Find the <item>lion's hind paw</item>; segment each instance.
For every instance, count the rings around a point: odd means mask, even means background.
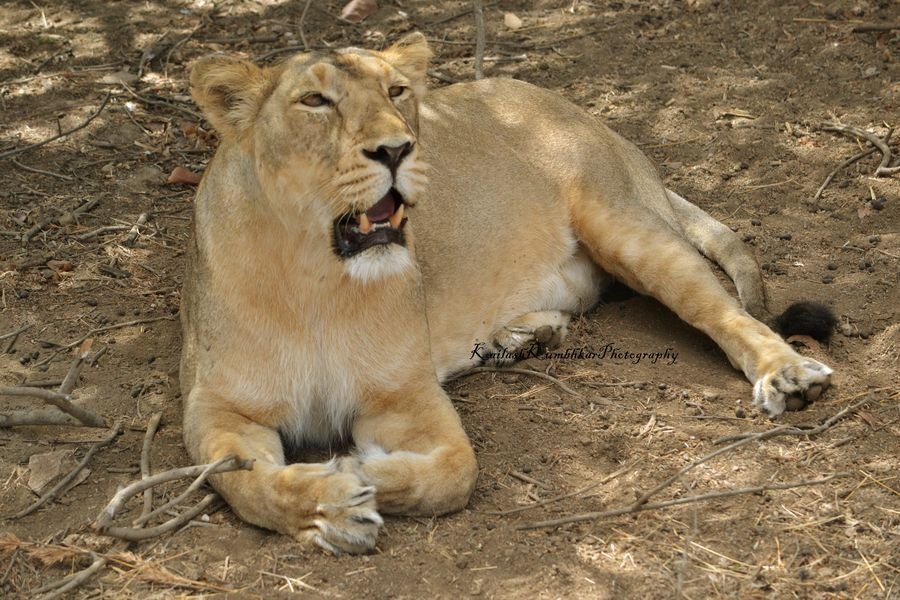
[[[829,367],[815,360],[798,356],[796,360],[783,365],[759,378],[754,385],[754,404],[765,411],[771,416],[778,416],[786,410],[799,410],[817,399],[829,387],[832,371]]]

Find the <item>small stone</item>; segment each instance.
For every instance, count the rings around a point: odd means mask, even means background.
[[[873,264],[871,260],[867,258],[859,261],[859,270],[865,270],[873,266]]]
[[[886,200],[885,196],[879,196],[874,199],[870,200],[870,203],[873,209],[877,211],[883,210],[885,206]]]
[[[838,266],[835,262],[828,262],[825,267],[829,270],[837,270]]]
[[[738,418],[742,419],[746,418],[746,411],[741,407],[737,407],[735,410],[735,416]]]
[[[753,234],[749,233],[745,233],[742,237],[742,241],[747,242],[753,241],[755,237]]]
[[[762,224],[761,220],[757,219],[751,219],[750,222],[752,226],[761,226]]]
[[[777,239],[788,241],[792,239],[792,234],[788,233],[784,233],[786,234],[780,234]]]
[[[659,383],[658,385],[658,389],[662,391],[667,389],[667,384],[665,383]]]
[[[822,277],[822,283],[827,284],[831,284],[834,280],[833,276],[829,275],[826,275]]]
[[[876,235],[871,235],[868,239],[869,244],[874,246],[878,244],[881,240],[880,236]]]
[[[848,323],[842,323],[839,328],[841,333],[845,336],[850,337],[854,335],[855,329]]]
[[[98,301],[95,299],[91,298],[86,300],[86,304],[89,306],[95,307],[98,305]]]
[[[147,362],[148,364],[152,364],[156,360],[156,356],[155,356],[152,355],[147,358]]]
[[[518,382],[519,380],[519,376],[517,375],[507,375],[502,378],[502,382],[506,384],[513,384]]]
[[[703,392],[702,396],[703,396],[704,401],[714,401],[719,399],[720,395],[718,392],[708,390]]]

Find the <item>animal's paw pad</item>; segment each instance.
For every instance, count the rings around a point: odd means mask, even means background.
[[[798,357],[797,359],[781,366],[759,378],[754,385],[754,404],[765,411],[771,416],[778,416],[786,410],[800,410],[808,404],[817,400],[830,384],[832,369],[822,363],[808,358]]]

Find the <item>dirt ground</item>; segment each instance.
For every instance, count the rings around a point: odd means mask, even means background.
[[[185,75],[191,60],[214,51],[241,52],[267,63],[298,47],[382,46],[410,29],[425,31],[436,51],[433,86],[472,79],[475,29],[469,2],[387,2],[361,26],[338,21],[342,1],[314,1],[303,19],[304,1],[155,0],[135,2],[9,0],[0,5],[0,155],[75,128],[103,108],[87,125],[59,139],[0,161],[0,336],[31,323],[29,330],[0,342],[0,385],[59,384],[75,355],[67,347],[87,335],[94,346],[72,397],[110,422],[122,419],[125,433],[90,459],[86,480],[28,516],[0,524],[0,597],[34,597],[37,588],[91,565],[91,550],[109,561],[69,597],[159,597],[227,594],[236,597],[314,596],[399,598],[832,597],[896,598],[900,593],[900,374],[900,293],[900,175],[875,177],[878,152],[839,171],[818,199],[814,195],[831,170],[863,149],[855,140],[819,128],[834,120],[885,135],[900,117],[900,30],[853,32],[856,25],[900,23],[897,1],[813,2],[670,0],[487,2],[486,74],[527,80],[564,94],[643,147],[659,167],[665,182],[741,234],[765,270],[774,310],[802,297],[826,302],[842,321],[831,343],[802,350],[835,368],[834,387],[808,410],[785,414],[779,423],[815,426],[861,399],[869,401],[817,436],[780,436],[747,444],[693,468],[650,501],[842,475],[825,483],[800,488],[764,491],[550,528],[520,531],[521,524],[622,507],[716,447],[717,437],[775,427],[750,407],[751,387],[712,343],[655,302],[619,288],[602,306],[576,320],[565,348],[677,353],[677,359],[637,362],[608,358],[538,361],[526,366],[554,373],[579,395],[528,375],[481,373],[447,385],[480,459],[480,480],[468,509],[437,519],[389,518],[371,556],[334,558],[243,523],[224,508],[180,531],[126,547],[92,534],[90,525],[118,488],[136,479],[147,420],[158,411],[164,416],[150,452],[154,471],[191,464],[182,447],[177,373],[181,337],[177,320],[183,251],[191,226],[192,186],[165,183],[175,166],[201,172],[217,143],[189,98]],[[64,473],[108,430],[46,425],[0,429],[0,515],[10,515],[32,504],[30,456],[64,450]],[[3,411],[38,407],[38,400],[4,396]],[[185,487],[177,482],[157,490],[156,506]],[[145,213],[148,219],[130,245],[131,226]],[[123,523],[141,511],[134,500]]]

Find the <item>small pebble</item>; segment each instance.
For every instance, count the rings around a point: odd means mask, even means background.
[[[703,391],[703,399],[706,401],[714,401],[719,399],[720,395],[719,393],[712,391]]]
[[[658,389],[661,390],[666,390],[667,388],[667,384],[665,383],[659,383],[658,385]]]
[[[877,211],[884,209],[886,202],[886,198],[883,196],[879,196],[874,199],[870,200],[870,203],[873,209]]]
[[[156,357],[152,355],[147,358],[147,362],[148,364],[152,364],[154,361],[155,363]]]
[[[871,235],[868,239],[869,244],[875,246],[873,245],[877,245],[880,241],[881,240],[880,236],[876,235]]]
[[[792,234],[788,233],[778,235],[778,239],[788,241],[792,239]]]
[[[741,407],[737,407],[735,410],[735,416],[738,418],[742,418],[740,419],[746,418],[746,411]]]
[[[860,270],[865,270],[873,266],[873,264],[871,260],[867,258],[866,259],[860,260],[858,265]]]
[[[92,298],[86,300],[86,304],[89,306],[96,307],[98,304],[97,300]]]
[[[822,279],[822,283],[827,284],[831,284],[834,280],[833,276],[829,275],[825,275]]]
[[[753,234],[749,233],[745,233],[742,237],[742,241],[747,242],[753,241],[755,237]]]
[[[825,267],[829,270],[837,270],[838,266],[836,263],[832,262],[828,262]]]
[[[752,226],[761,226],[761,220],[757,219],[751,219],[750,223],[751,223]]]

